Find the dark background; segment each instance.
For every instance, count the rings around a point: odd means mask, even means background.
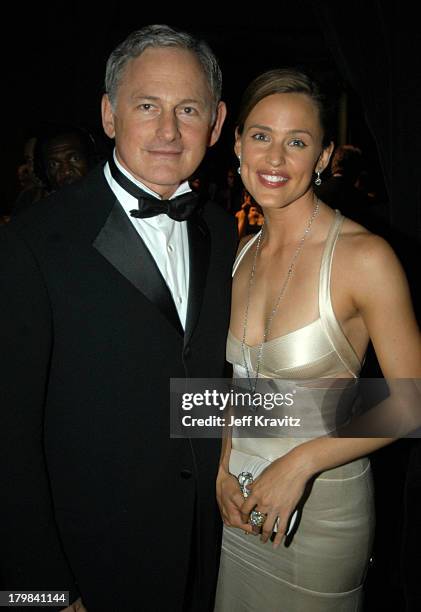
[[[234,121],[241,93],[252,78],[264,70],[285,65],[300,65],[315,72],[342,107],[348,106],[336,138],[338,142],[349,142],[363,148],[370,174],[377,189],[384,190],[384,184],[374,137],[367,126],[359,93],[338,65],[335,51],[326,37],[327,32],[320,20],[322,16],[312,2],[297,1],[261,11],[259,7],[253,7],[256,15],[237,15],[250,18],[243,24],[234,21],[232,25],[220,14],[212,26],[212,11],[207,7],[195,9],[202,20],[180,19],[180,14],[171,19],[163,17],[162,9],[155,14],[127,6],[120,8],[113,6],[95,11],[85,3],[40,3],[37,8],[14,8],[15,17],[3,21],[4,29],[15,33],[17,23],[19,33],[12,45],[6,45],[5,54],[7,115],[5,126],[6,144],[2,166],[4,171],[1,202],[3,210],[13,202],[17,190],[16,167],[21,160],[23,143],[42,121],[70,121],[90,128],[100,146],[108,140],[102,133],[99,108],[102,93],[105,62],[111,50],[131,31],[149,23],[165,23],[192,32],[208,41],[220,60],[224,78],[223,96],[228,105],[229,114],[221,140],[208,156],[208,166],[218,179],[225,167],[236,162],[232,152]]]
[[[194,9],[174,11],[161,7],[154,13],[144,7],[126,3],[93,6],[86,3],[41,4],[31,9],[16,5],[3,20],[2,86],[3,95],[1,209],[6,212],[17,193],[16,168],[21,161],[23,143],[42,120],[73,121],[90,129],[99,143],[107,147],[100,123],[99,105],[102,93],[105,62],[112,49],[131,31],[151,23],[165,23],[191,32],[207,40],[220,60],[224,76],[224,98],[229,108],[228,120],[221,140],[209,156],[209,169],[218,178],[229,164],[236,163],[232,152],[234,121],[241,93],[252,78],[264,70],[285,65],[299,65],[318,73],[328,90],[337,98],[342,115],[338,116],[337,141],[362,147],[375,189],[388,204],[387,213],[391,231],[390,239],[406,267],[416,305],[419,299],[419,242],[421,235],[421,136],[420,37],[415,3],[363,0],[328,2],[278,2],[275,7],[257,2],[248,5],[216,6],[197,4]],[[419,571],[421,532],[421,471],[420,444],[404,441],[374,456],[377,482],[378,529],[373,563],[369,571],[367,610],[421,610]],[[228,10],[236,15],[229,20]]]

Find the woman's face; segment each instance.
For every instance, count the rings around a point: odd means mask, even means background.
[[[299,93],[282,93],[271,95],[263,99],[253,108],[246,121],[242,135],[236,134],[235,153],[241,156],[241,176],[246,188],[261,206],[273,208],[285,207],[308,193],[311,186],[314,171],[321,171],[326,167],[334,144],[322,150],[323,131],[320,123],[318,109],[308,95]]]

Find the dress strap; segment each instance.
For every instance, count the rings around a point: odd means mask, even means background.
[[[319,312],[322,325],[325,332],[330,342],[346,369],[356,378],[361,368],[361,363],[352,346],[343,332],[333,310],[331,299],[331,273],[334,250],[343,224],[344,218],[338,210],[336,210],[336,215],[333,221],[328,234],[321,262],[319,286]]]
[[[233,278],[236,272],[236,271],[244,256],[254,243],[260,234],[261,230],[256,234],[256,235],[245,244],[238,254],[235,260],[233,267],[232,274]]]

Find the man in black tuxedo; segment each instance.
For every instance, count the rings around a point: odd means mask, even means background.
[[[89,612],[136,612],[140,610],[212,610],[219,553],[220,521],[214,495],[220,442],[213,440],[170,439],[169,385],[171,377],[222,377],[229,315],[231,267],[235,249],[235,228],[219,206],[195,201],[186,180],[198,166],[207,148],[217,141],[227,111],[220,99],[221,79],[219,67],[207,45],[165,26],[149,26],[129,36],[111,55],[107,63],[106,90],[102,105],[104,132],[116,141],[113,159],[73,185],[64,188],[2,230],[0,236],[1,344],[2,348],[0,433],[1,513],[1,590],[69,590],[72,611],[82,602]]]

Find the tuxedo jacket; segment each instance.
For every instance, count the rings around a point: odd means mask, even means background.
[[[231,268],[236,244],[234,225],[224,211],[207,203],[187,222],[190,257],[190,280],[186,329],[183,334],[172,298],[156,264],[109,187],[100,166],[79,183],[64,188],[3,229],[0,235],[1,345],[0,473],[1,477],[1,589],[68,590],[74,600],[80,593],[89,612],[128,612],[142,610],[181,610],[188,581],[199,595],[197,610],[211,609],[217,572],[220,538],[220,521],[215,498],[215,483],[220,445],[218,440],[170,439],[170,377],[220,377],[224,375],[226,337],[229,320]]]

